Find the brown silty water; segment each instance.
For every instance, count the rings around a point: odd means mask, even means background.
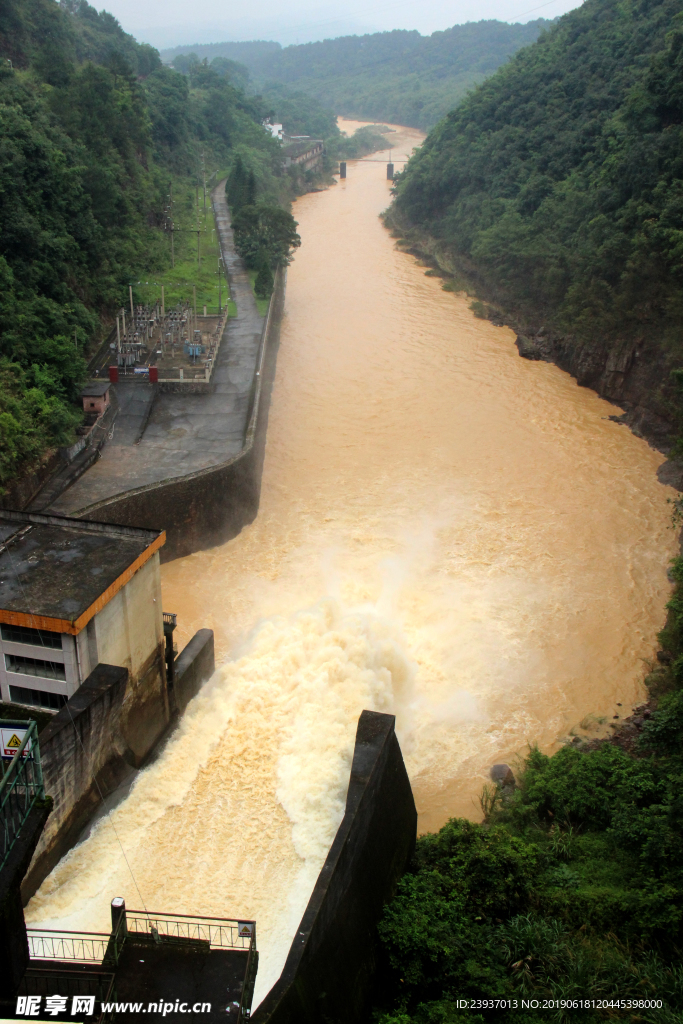
[[[73,928],[106,928],[111,896],[159,910],[257,918],[261,956],[257,1000],[276,979],[343,810],[356,722],[363,707],[394,713],[424,832],[455,815],[481,817],[477,799],[492,762],[521,758],[531,742],[552,753],[575,732],[598,734],[642,698],[644,677],[670,590],[665,569],[676,548],[664,488],[655,478],[661,456],[608,417],[619,412],[552,365],[520,359],[511,330],[474,318],[466,296],[446,293],[413,257],[399,251],[377,217],[390,201],[385,153],[349,164],[348,178],[323,193],[306,195],[294,205],[303,244],[290,268],[258,516],[234,541],[163,566],[164,608],[178,613],[180,645],[204,625],[215,630],[220,670],[188,709],[180,728],[160,759],[140,775],[129,797],[57,866],[27,909],[30,921]],[[414,130],[399,129],[388,137],[396,165],[423,137]]]

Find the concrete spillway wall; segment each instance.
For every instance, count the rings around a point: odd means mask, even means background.
[[[130,490],[87,508],[80,517],[125,525],[164,529],[168,538],[160,556],[166,561],[225,542],[238,534],[244,526],[253,521],[258,510],[268,414],[270,389],[272,385],[286,285],[286,271],[278,268],[268,313],[264,322],[255,374],[250,397],[244,445],[240,453],[222,463],[194,473]]]
[[[128,668],[100,663],[67,703],[41,732],[39,738],[46,794],[51,798],[53,806],[22,884],[22,898],[27,902],[60,859],[75,843],[102,803],[134,769],[143,766],[171,726],[215,669],[213,631],[204,628],[198,632],[176,660],[174,686],[168,693],[165,672],[160,676],[155,691],[144,693],[142,687],[131,687]]]
[[[327,857],[290,950],[282,975],[252,1016],[252,1024],[351,1024],[363,1018],[375,965],[378,920],[412,854],[416,838],[417,814],[409,781],[394,728],[394,716],[364,711],[359,721],[344,818]]]

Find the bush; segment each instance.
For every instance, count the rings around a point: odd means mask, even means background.
[[[269,298],[273,290],[274,280],[272,272],[266,260],[263,260],[260,265],[255,282],[255,293],[258,298],[266,299]]]

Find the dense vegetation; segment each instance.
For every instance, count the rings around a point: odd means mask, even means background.
[[[439,833],[421,836],[411,868],[404,876],[380,926],[384,965],[376,991],[376,1020],[382,1024],[411,1024],[570,1021],[580,1024],[618,1019],[653,1024],[675,1024],[683,1013],[683,792],[683,559],[676,560],[673,572],[677,585],[661,640],[667,665],[650,675],[651,707],[639,720],[635,740],[593,743],[583,750],[567,745],[551,758],[531,749],[514,793],[484,793],[485,823],[451,820]],[[557,1004],[585,999],[607,1001],[603,1007]],[[546,1010],[521,1003],[533,999],[556,1001]],[[492,1000],[475,1009],[457,1000]],[[495,1001],[517,1001],[516,1009]],[[634,1002],[614,1006],[614,999]],[[661,999],[661,1007],[644,1005]]]
[[[307,136],[325,141],[324,171],[331,172],[339,159],[355,159],[384,148],[387,144],[380,131],[369,126],[358,129],[352,136],[348,137],[340,131],[335,114],[321,103],[317,97],[277,83],[269,83],[257,98],[266,110],[269,121],[274,124],[282,124],[287,136]],[[221,74],[229,74],[233,79],[237,78],[247,89],[251,89],[249,72],[246,67],[221,56],[214,56],[209,67]],[[180,70],[182,74],[192,76],[202,63],[194,51],[176,57],[173,66],[175,70]]]
[[[271,83],[281,83],[287,87],[316,97],[323,105],[341,113],[368,120],[382,120],[426,129],[432,126],[474,86],[494,71],[521,47],[533,41],[549,22],[539,19],[524,25],[487,21],[460,25],[424,38],[418,32],[400,30],[334,39],[282,48],[272,43],[230,43],[180,47],[163,54],[177,66],[179,57],[191,50],[201,58],[224,57],[244,63],[259,88],[269,88]]]
[[[296,231],[297,224],[290,212],[277,205],[259,200],[257,184],[253,171],[248,169],[238,154],[226,183],[226,194],[232,214],[232,223],[236,248],[248,269],[256,271],[255,290],[258,299],[270,296],[274,282],[273,271],[290,263],[294,249],[300,246],[301,240]]]
[[[272,203],[285,202],[295,193],[292,178],[283,174],[279,145],[260,124],[269,111],[261,101],[244,93],[237,70],[226,61],[214,69],[200,62],[185,76],[163,66],[156,50],[136,43],[107,12],[99,13],[84,0],[4,0],[0,5],[0,130],[3,140],[0,171],[0,486],[38,462],[51,447],[69,442],[79,418],[77,395],[85,370],[84,353],[101,337],[102,331],[127,292],[128,283],[171,264],[169,238],[163,229],[173,220],[177,227],[194,227],[192,195],[202,171],[227,170],[237,153],[254,174],[262,200]],[[177,257],[191,237],[176,233]],[[173,183],[174,205],[168,206]]]
[[[484,295],[504,308],[577,340],[609,340],[614,347],[654,337],[670,366],[681,360],[683,296],[683,191],[683,13],[679,0],[587,0],[501,69],[437,126],[398,180],[396,200],[389,219],[401,230],[433,239],[446,265],[477,277]]]

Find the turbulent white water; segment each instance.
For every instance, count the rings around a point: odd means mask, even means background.
[[[533,741],[551,752],[573,731],[604,729],[641,697],[645,662],[652,657],[669,590],[665,567],[675,545],[663,488],[655,478],[661,456],[608,417],[617,411],[553,366],[519,359],[511,331],[474,318],[467,297],[449,294],[410,256],[397,250],[376,216],[390,199],[382,161],[350,162],[348,180],[327,192],[303,197],[294,208],[304,243],[289,273],[287,304],[270,418],[259,516],[235,541],[163,566],[164,608],[178,613],[181,644],[202,626],[214,629],[221,668],[188,709],[179,730],[155,764],[140,774],[128,798],[58,865],[26,910],[29,921],[55,927],[107,929],[112,896],[156,910],[256,919],[261,956],[257,1002],[276,979],[343,811],[357,719],[364,708],[393,712],[424,829],[436,828],[452,814],[478,815],[477,796],[493,761],[514,759]],[[392,135],[393,157],[420,141],[415,132]]]
[[[73,930],[107,930],[111,896],[125,893],[128,905],[149,909],[257,919],[262,959],[259,972],[259,999],[280,974],[283,958],[343,813],[357,718],[364,707],[398,714],[400,724],[409,730],[415,666],[404,657],[400,638],[386,621],[371,613],[345,611],[329,599],[288,619],[274,619],[260,625],[241,657],[223,666],[190,706],[179,729],[158,761],[140,774],[128,798],[58,865],[29,906],[28,921]]]

